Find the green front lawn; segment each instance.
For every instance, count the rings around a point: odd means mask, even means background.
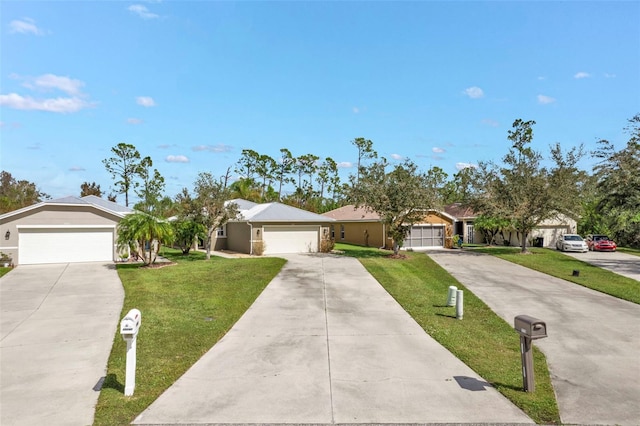
[[[560,423],[559,413],[544,354],[534,347],[534,353],[536,392],[530,393],[523,392],[519,338],[513,327],[498,316],[485,304],[425,254],[406,252],[407,259],[390,259],[388,251],[336,243],[336,249],[344,251],[345,255],[357,257],[365,267],[417,322],[431,336],[491,384],[538,423]],[[445,306],[448,288],[451,284],[464,291],[464,320],[455,319],[455,308]]]
[[[174,382],[225,334],[248,308],[285,263],[283,259],[267,258],[223,259],[214,256],[207,262],[202,253],[193,253],[184,258],[179,251],[165,250],[164,255],[178,264],[156,269],[147,269],[128,264],[118,265],[118,272],[125,290],[124,307],[120,319],[132,308],[138,308],[142,314],[142,322],[137,347],[137,373],[135,394],[129,398],[124,396],[126,345],[117,331],[109,360],[107,375],[97,404],[94,425],[121,425],[128,424]]]
[[[472,249],[475,251],[490,254],[506,260],[538,271],[559,278],[629,301],[640,304],[640,282],[592,265],[553,249],[539,248],[530,248],[530,254],[521,254],[519,248],[492,247]],[[573,270],[579,270],[579,276],[573,276]]]
[[[638,256],[640,256],[640,249],[623,247],[618,247],[617,250],[624,253],[633,255]]]
[[[0,267],[0,277],[4,276],[5,275],[9,272],[10,272],[12,268],[6,267]]]

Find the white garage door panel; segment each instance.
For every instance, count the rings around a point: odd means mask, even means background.
[[[318,251],[318,244],[319,226],[292,226],[290,227],[264,227],[265,254],[302,253]]]
[[[103,261],[113,261],[113,229],[91,229],[54,229],[20,230],[19,237],[19,264],[56,263]]]

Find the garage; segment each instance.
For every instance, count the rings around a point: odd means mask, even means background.
[[[415,225],[410,228],[410,230],[405,240],[404,245],[405,248],[415,248],[438,247],[444,247],[444,225]]]
[[[318,252],[319,226],[264,226],[264,234],[263,239],[265,243],[265,254],[301,253]]]
[[[20,264],[34,264],[79,262],[112,261],[114,249],[114,227],[102,228],[25,228],[18,226],[19,242]]]

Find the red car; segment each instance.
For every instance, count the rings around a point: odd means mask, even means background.
[[[616,251],[617,246],[615,242],[611,240],[605,235],[587,235],[586,241],[590,251]]]

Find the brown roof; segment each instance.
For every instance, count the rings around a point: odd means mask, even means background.
[[[475,212],[471,208],[467,206],[463,206],[462,204],[458,203],[455,203],[445,206],[445,212],[454,217],[459,219],[464,218],[471,218],[477,216]]]
[[[348,206],[341,207],[325,213],[323,215],[334,219],[339,221],[364,220],[379,221],[380,217],[377,213],[370,211],[363,207],[356,208],[354,205],[346,205]]]

